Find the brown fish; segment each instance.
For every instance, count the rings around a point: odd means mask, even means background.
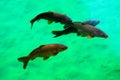
[[[32,27],[35,21],[37,21],[41,19],[45,19],[49,21],[48,22],[49,24],[53,22],[53,21],[58,22],[62,23],[60,24],[71,25],[72,23],[72,21],[68,16],[54,12],[45,12],[43,13],[42,13],[36,16],[30,21],[31,25],[31,30],[32,28]]]
[[[44,61],[45,60],[52,56],[56,56],[59,52],[66,50],[68,47],[64,45],[60,44],[49,44],[47,45],[42,45],[34,50],[27,56],[22,57],[18,58],[19,61],[24,63],[23,67],[25,70],[27,65],[29,61],[29,60],[33,60],[38,57],[43,57]]]

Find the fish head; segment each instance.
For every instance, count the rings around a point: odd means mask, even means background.
[[[67,49],[69,47],[65,46],[61,46],[61,49],[60,47],[59,51],[63,51]]]
[[[57,49],[56,47],[57,52],[60,52],[66,50],[68,47],[64,45],[58,45]]]
[[[52,56],[56,56],[58,53],[63,51],[67,49],[69,47],[59,44],[57,44],[52,53]]]
[[[108,35],[102,31],[101,30],[97,30],[93,33],[95,33],[95,36],[99,37],[108,38]]]

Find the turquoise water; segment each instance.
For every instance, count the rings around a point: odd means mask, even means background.
[[[120,28],[119,24],[120,18],[120,0],[15,0],[1,0],[0,3],[0,54],[1,52],[0,59],[0,80],[120,80],[120,53],[119,48],[120,42]],[[70,17],[74,21],[84,21],[92,19],[93,20],[100,20],[100,24],[96,26],[105,32],[109,35],[109,39],[99,38],[98,37],[90,39],[86,37],[79,37],[75,35],[77,34],[70,34],[56,38],[53,38],[54,35],[50,33],[53,30],[59,30],[63,29],[63,24],[57,23],[47,24],[47,20],[42,20],[38,22],[35,23],[33,28],[31,31],[30,26],[30,20],[39,13],[45,12],[47,11],[51,11],[60,13],[65,14]],[[51,57],[47,60],[44,61],[42,58],[38,58],[33,61],[30,61],[27,67],[27,69],[23,70],[23,64],[16,59],[19,57],[28,55],[31,51],[41,45],[46,44],[50,44],[52,43],[58,43],[66,45],[70,48],[60,53],[56,56]]]

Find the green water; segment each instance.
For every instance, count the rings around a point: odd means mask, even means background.
[[[120,80],[120,44],[120,28],[119,24],[120,18],[120,0],[1,0],[0,3],[0,59],[0,80]],[[63,29],[62,24],[58,23],[47,24],[47,20],[42,20],[38,22],[35,23],[33,28],[31,31],[30,26],[30,20],[39,13],[45,12],[47,11],[51,11],[60,13],[65,14],[70,17],[73,21],[84,21],[92,19],[93,20],[100,20],[100,24],[96,26],[105,32],[109,35],[109,39],[100,38],[96,37],[96,38],[89,39],[86,37],[79,37],[75,35],[77,34],[70,34],[58,37],[59,38],[53,38],[54,35],[50,32],[53,30],[59,30]],[[56,56],[51,57],[47,60],[44,61],[42,58],[38,58],[33,61],[30,61],[28,65],[26,70],[23,69],[23,64],[16,59],[19,57],[28,55],[31,51],[41,45],[45,44],[49,44],[50,43],[58,43],[66,45],[70,48],[60,53]]]

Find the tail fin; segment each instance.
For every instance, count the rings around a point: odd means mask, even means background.
[[[33,26],[33,25],[32,23],[31,26],[31,30]]]
[[[23,62],[23,68],[26,69],[29,59],[29,57],[27,56],[23,57],[18,58],[18,61]]]
[[[52,31],[52,32],[55,36],[53,37],[57,37],[62,35],[62,31]]]
[[[31,30],[33,26],[33,23],[36,21],[33,19],[30,21],[31,25]]]
[[[33,22],[31,22],[31,30],[33,26]]]

